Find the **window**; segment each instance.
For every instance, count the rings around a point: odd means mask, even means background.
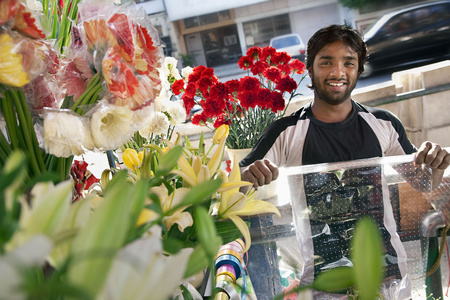
[[[267,46],[271,38],[275,36],[291,33],[290,19],[288,14],[284,14],[280,15],[271,17],[248,22],[243,24],[247,47],[258,46]]]
[[[222,11],[204,15],[187,18],[183,20],[185,28],[190,28],[216,23],[227,20],[231,19],[231,15],[229,10],[224,10],[226,11]]]

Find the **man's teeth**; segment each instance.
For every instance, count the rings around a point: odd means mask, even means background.
[[[328,83],[329,85],[334,86],[341,86],[344,84],[342,83]]]

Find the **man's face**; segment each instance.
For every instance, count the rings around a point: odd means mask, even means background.
[[[358,74],[358,54],[340,40],[323,47],[316,55],[312,67],[308,70],[314,87],[315,95],[315,99],[321,100],[332,105],[337,105],[351,98],[351,93],[356,85]]]

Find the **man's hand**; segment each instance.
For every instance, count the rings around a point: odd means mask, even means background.
[[[259,186],[262,186],[271,182],[277,179],[279,175],[279,171],[277,166],[267,159],[265,159],[256,161],[252,164],[245,168],[243,170],[241,177],[242,181],[247,181],[253,183],[253,187],[256,188]]]
[[[432,176],[433,180],[432,185],[433,189],[439,185],[442,180],[444,173],[446,169],[450,164],[450,154],[444,149],[440,145],[427,141],[421,145],[416,155],[415,161],[416,165],[420,165],[424,164],[430,166],[432,170]]]
[[[432,169],[445,170],[450,164],[450,154],[444,149],[440,145],[427,141],[421,145],[416,155],[415,162],[418,165],[424,164],[429,165]]]

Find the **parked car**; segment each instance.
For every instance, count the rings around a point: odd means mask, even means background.
[[[285,52],[293,58],[297,58],[304,61],[305,57],[305,53],[306,47],[303,41],[299,35],[295,33],[290,33],[292,34],[287,34],[278,36],[271,38],[269,46],[273,47],[279,52]]]
[[[392,12],[382,16],[376,21],[372,25],[364,35],[364,39],[367,45],[369,53],[368,63],[365,67],[365,72],[360,76],[365,77],[372,75],[374,71],[382,70],[394,67],[401,67],[416,64],[421,64],[447,58],[450,54],[450,1],[439,1],[413,6]]]

